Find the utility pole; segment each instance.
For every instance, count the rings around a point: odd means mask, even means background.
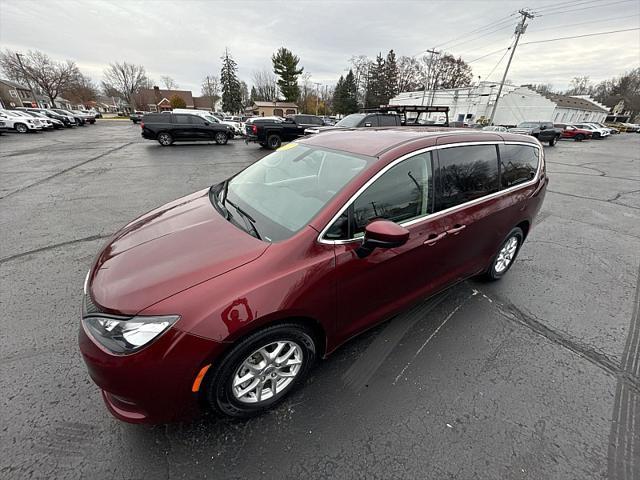
[[[318,115],[319,99],[319,86],[322,85],[318,82],[314,82],[314,83],[316,86],[316,110],[315,114],[316,116]]]
[[[424,87],[423,88],[423,93],[420,105],[424,105],[425,95],[426,97],[426,91],[431,79],[431,72],[432,66],[434,59],[434,55],[438,55],[442,52],[435,51],[434,49],[431,49],[426,51],[431,54],[428,67],[427,76]],[[434,85],[434,90],[435,88],[435,83]]]
[[[25,69],[21,60],[21,54],[17,53],[16,54],[17,59],[22,71],[33,98],[36,103],[36,107],[38,107],[37,98],[29,80],[29,77]],[[54,104],[51,108],[55,107],[55,105]]]
[[[500,97],[508,72],[511,63],[520,37],[526,30],[527,24],[525,24],[526,20],[530,18],[533,19],[534,15],[526,10],[523,9],[518,11],[522,16],[520,23],[516,27],[515,34],[516,32],[516,38],[507,64],[499,87],[497,95],[489,120],[489,125],[492,125],[495,114]]]

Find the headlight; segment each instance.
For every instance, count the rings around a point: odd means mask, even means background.
[[[116,355],[125,355],[133,353],[148,344],[164,332],[181,317],[177,315],[161,316],[138,316],[131,318],[104,315],[86,316],[82,321],[86,331],[92,339]]]

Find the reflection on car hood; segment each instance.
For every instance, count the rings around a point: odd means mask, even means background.
[[[269,244],[262,242],[236,227],[223,218],[211,204],[206,189],[163,206],[146,214],[127,225],[113,237],[96,259],[91,275],[90,289],[94,302],[112,312],[134,314],[153,304],[185,289],[248,263],[257,258],[267,249]]]

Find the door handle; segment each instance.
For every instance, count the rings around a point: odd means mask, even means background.
[[[456,234],[466,228],[466,225],[456,224],[454,227],[446,231],[447,234]]]
[[[425,240],[423,244],[426,245],[431,246],[433,245],[440,240],[444,238],[447,234],[447,232],[443,232],[439,234],[437,234],[433,233],[428,236],[427,240]]]

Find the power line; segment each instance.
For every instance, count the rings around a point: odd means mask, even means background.
[[[503,17],[492,22],[482,27],[466,32],[462,35],[453,38],[445,42],[439,43],[430,48],[435,48],[441,46],[446,45],[461,39],[468,38],[469,36],[487,29],[490,29],[500,25],[504,26],[505,22],[510,23],[514,14],[510,14],[509,16]],[[410,57],[416,57],[426,52],[429,49],[424,49],[419,52]]]
[[[434,47],[442,46],[453,42],[459,39],[466,38],[470,35],[481,32],[481,31],[495,27],[500,24],[504,24],[505,22],[510,23],[512,22],[514,14],[510,14],[509,16],[503,17],[492,22],[482,27],[464,33],[464,34],[442,43],[435,45]]]
[[[507,28],[513,28],[513,25],[511,23],[509,24],[501,27],[491,31],[485,33],[476,37],[469,38],[466,40],[447,47],[447,49],[453,49],[461,45],[468,43],[472,41],[476,41],[481,38],[488,36],[486,35],[491,35],[499,31],[503,30]]]
[[[636,16],[640,16],[640,13],[635,15],[628,15],[613,17],[583,22],[570,24],[566,24],[556,25],[540,29],[536,29],[535,32],[557,29],[558,28],[564,28],[594,23],[606,22],[612,20],[632,18]]]
[[[601,2],[603,0],[574,0],[576,1],[560,4],[562,5],[551,5],[546,7],[542,7],[535,12],[540,14],[540,16],[548,14],[556,10],[565,9],[568,7],[572,8],[582,6],[586,4],[595,3]]]
[[[508,52],[513,46],[514,41],[505,51],[501,58],[498,61],[490,72],[485,78],[488,80],[503,60]]]
[[[621,0],[617,1],[608,3],[602,3],[595,5],[594,5],[589,8],[596,8],[605,7],[617,4],[623,3],[627,3],[631,1],[637,1],[635,0]],[[573,13],[577,13],[574,9],[570,8],[569,9],[557,11],[547,12],[540,14],[540,16],[553,15],[569,12]]]
[[[502,48],[488,53],[480,57],[474,59],[474,60],[469,61],[465,62],[468,64],[473,63],[477,61],[500,52],[509,50],[509,47],[505,48]]]
[[[588,37],[595,36],[604,35],[623,32],[631,31],[640,30],[640,27],[636,27],[634,28],[624,29],[604,32],[600,32],[573,36],[561,37],[558,38],[526,42],[520,45],[525,45],[543,43],[564,40],[568,39]]]

